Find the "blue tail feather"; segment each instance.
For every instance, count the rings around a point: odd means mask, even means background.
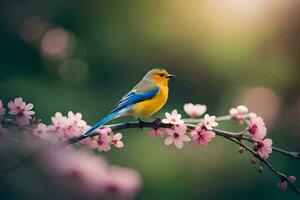
[[[85,137],[88,137],[92,135],[94,130],[95,130],[100,127],[106,123],[110,120],[114,118],[114,116],[115,118],[118,113],[119,115],[119,111],[111,113],[97,123],[86,132],[82,135]]]

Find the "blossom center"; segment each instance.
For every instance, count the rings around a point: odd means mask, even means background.
[[[199,142],[203,140],[204,138],[203,133],[202,135],[202,131],[198,132],[198,133],[197,137],[198,135],[197,141]]]
[[[19,112],[18,112],[17,116],[19,116],[20,117],[25,116],[23,112],[21,111]]]
[[[254,134],[255,133],[257,129],[257,125],[256,124],[252,124],[254,125],[249,126],[248,131],[252,134]]]
[[[178,133],[174,133],[173,137],[174,135],[174,138],[178,138],[179,136],[179,134]]]
[[[263,147],[265,145],[261,142],[260,142],[258,143],[257,144],[257,148],[259,149]]]
[[[98,144],[101,145],[103,144],[103,142],[100,137],[97,141]]]

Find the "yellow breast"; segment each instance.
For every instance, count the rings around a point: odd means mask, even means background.
[[[133,114],[137,116],[151,116],[161,109],[164,105],[166,102],[168,98],[168,90],[169,90],[167,86],[161,86],[159,91],[157,95],[153,98],[145,101],[140,102],[134,105],[133,106]]]

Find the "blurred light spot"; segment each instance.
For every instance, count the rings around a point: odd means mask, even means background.
[[[262,116],[267,123],[270,124],[273,122],[279,109],[280,105],[280,97],[272,90],[268,88],[262,87],[256,87],[245,92],[244,96],[243,94],[243,99],[244,105],[247,105],[250,110],[251,111],[255,112],[260,116]]]
[[[77,83],[87,79],[88,77],[88,68],[87,64],[80,60],[76,59],[70,59],[65,61],[64,61],[60,67],[59,68],[58,72],[62,79],[68,82],[73,83]]]
[[[21,26],[21,37],[24,41],[29,42],[33,42],[39,40],[46,31],[49,25],[38,17],[32,17],[27,19],[26,19]]]
[[[53,28],[48,31],[43,37],[41,41],[41,49],[43,54],[49,58],[56,59],[66,58],[68,56],[72,53],[75,47],[74,46],[75,40],[74,36],[73,39],[70,33],[69,33],[65,30],[61,28]]]

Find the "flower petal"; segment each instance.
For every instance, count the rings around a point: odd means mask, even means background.
[[[191,137],[190,139],[187,135],[183,135],[182,138],[182,140],[185,142],[187,142],[191,141]]]
[[[170,136],[166,138],[164,142],[166,144],[164,145],[169,145],[173,143],[174,142],[174,138],[171,136]]]
[[[183,141],[180,139],[176,139],[175,142],[175,146],[180,149],[183,148]]]

